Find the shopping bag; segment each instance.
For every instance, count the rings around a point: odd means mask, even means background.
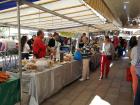
[[[82,60],[82,56],[80,51],[76,51],[74,54],[74,59],[80,61]]]
[[[126,69],[126,80],[130,82],[132,81],[132,76],[130,71],[130,67]]]

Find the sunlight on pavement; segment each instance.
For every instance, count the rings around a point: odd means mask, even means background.
[[[100,96],[96,95],[89,105],[111,105],[111,104],[101,98]]]

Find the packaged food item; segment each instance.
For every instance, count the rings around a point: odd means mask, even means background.
[[[23,61],[22,59],[22,64],[23,66],[27,64],[29,61],[25,59]]]
[[[64,61],[71,61],[72,59],[72,55],[70,54],[66,54],[64,57]]]
[[[48,60],[48,65],[49,69],[51,67],[53,67],[54,63],[54,61],[52,60]]]
[[[39,70],[43,70],[47,68],[48,67],[48,63],[47,60],[41,59],[36,61],[37,69]]]
[[[38,61],[36,59],[32,59],[31,61],[32,63],[36,63]]]
[[[37,65],[34,63],[29,63],[25,65],[25,69],[30,70],[37,70]]]

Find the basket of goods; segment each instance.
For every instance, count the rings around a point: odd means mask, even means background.
[[[4,72],[0,72],[0,83],[6,82],[9,78],[10,76],[8,73]]]

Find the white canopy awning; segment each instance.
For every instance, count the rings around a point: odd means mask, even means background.
[[[34,28],[41,29],[51,30],[56,29],[60,29],[72,27],[76,27],[88,25],[93,29],[90,30],[94,31],[98,29],[105,29],[107,28],[104,23],[105,23],[106,19],[102,17],[99,16],[96,11],[91,8],[82,0],[41,0],[36,2],[35,3],[35,4],[43,7],[59,14],[63,16],[62,17],[54,14],[52,14],[43,10],[40,10],[33,7],[31,7],[27,5],[22,5],[21,8],[21,26]],[[17,24],[17,15],[16,8],[13,8],[1,11],[0,12],[0,24],[3,24],[16,26]],[[109,28],[112,28],[112,26],[109,26]],[[68,18],[65,18],[66,17]]]

